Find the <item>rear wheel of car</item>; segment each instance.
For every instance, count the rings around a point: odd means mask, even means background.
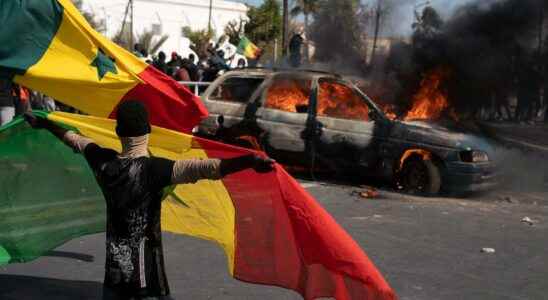
[[[429,196],[433,196],[438,195],[441,189],[441,175],[439,167],[431,160],[425,160],[418,158],[412,158],[405,161],[402,169],[399,175],[399,184],[405,192]]]

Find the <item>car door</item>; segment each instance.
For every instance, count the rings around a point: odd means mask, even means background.
[[[207,131],[211,134],[217,130],[218,124],[219,115],[223,117],[223,127],[230,128],[236,126],[244,121],[246,109],[252,98],[252,96],[264,80],[264,76],[244,76],[238,73],[237,75],[227,76],[213,86],[204,94],[203,100],[209,112],[209,117],[201,123],[201,129]]]
[[[285,74],[284,75],[274,76],[264,90],[261,99],[262,103],[257,112],[257,124],[264,133],[262,140],[263,145],[269,154],[273,157],[286,162],[302,165],[307,163],[307,143],[304,136],[310,116],[310,101],[312,80],[304,76],[293,76]]]
[[[356,91],[353,86],[339,79],[326,77],[318,79],[317,88],[316,119],[321,129],[320,137],[316,139],[315,150],[321,162],[334,169],[356,169],[357,167],[369,169],[375,167],[379,160],[379,138],[380,124],[370,119],[369,113],[372,107],[362,95]]]

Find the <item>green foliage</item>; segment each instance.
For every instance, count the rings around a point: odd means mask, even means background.
[[[155,35],[152,30],[146,30],[139,34],[138,33],[137,37],[136,41],[142,46],[145,51],[151,55],[155,55],[156,53],[169,37],[168,35],[163,35],[158,38],[159,39],[154,39]]]
[[[235,21],[235,20],[228,23],[224,30],[225,34],[225,35],[229,37],[229,42],[232,44],[236,45],[239,43],[241,34],[244,32],[245,22],[244,20]]]
[[[281,10],[280,5],[277,0],[265,0],[263,4],[257,8],[251,6],[248,13],[249,21],[245,27],[245,34],[249,39],[260,47],[264,47],[267,45],[271,45],[276,38],[281,38],[282,28],[282,17],[280,11]]]
[[[126,24],[123,31],[121,29],[112,40],[116,43],[129,51],[133,51],[133,44],[140,44],[147,53],[151,55],[155,55],[163,44],[166,42],[169,37],[168,35],[163,35],[156,39],[155,40],[155,35],[151,29],[145,30],[139,34],[131,36],[130,29],[129,31],[130,25]]]
[[[196,52],[198,56],[207,56],[207,50],[209,43],[213,36],[213,33],[206,29],[202,30],[198,30],[194,31],[189,26],[183,28],[183,32],[184,36],[188,38],[191,42],[191,48]]]

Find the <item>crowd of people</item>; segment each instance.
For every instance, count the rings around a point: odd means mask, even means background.
[[[30,90],[24,87],[14,83],[10,80],[4,78],[0,78],[0,127],[8,123],[15,117],[33,109],[46,110],[44,111],[66,110],[70,110],[61,104],[56,103],[52,98],[35,91]]]
[[[207,55],[199,57],[192,53],[187,57],[183,57],[176,52],[172,52],[169,62],[165,53],[161,51],[156,55],[152,57],[147,53],[141,45],[137,44],[134,47],[134,54],[155,67],[155,68],[179,82],[211,82],[224,72],[234,68],[245,68],[248,64],[247,60],[240,57],[233,66],[225,59],[225,53],[221,48],[210,45],[207,50]],[[34,109],[50,111],[58,110],[71,112],[75,112],[75,110],[60,103],[48,96],[19,85],[8,79],[4,78],[0,78],[0,126],[4,125],[17,116]],[[202,93],[206,86],[200,86],[198,91]]]
[[[160,71],[179,82],[212,82],[222,73],[235,68],[244,68],[248,66],[248,61],[242,57],[236,57],[237,61],[233,62],[234,58],[234,54],[231,55],[224,52],[220,44],[216,46],[212,44],[206,49],[205,54],[198,57],[194,53],[190,53],[188,57],[184,57],[176,52],[172,52],[168,62],[166,52],[160,51],[156,56],[151,56],[146,52],[140,44],[134,44],[134,53],[140,57]],[[230,58],[225,58],[230,55]]]

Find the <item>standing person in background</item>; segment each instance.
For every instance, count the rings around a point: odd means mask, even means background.
[[[300,66],[302,62],[302,46],[304,42],[304,38],[302,36],[299,32],[295,32],[291,39],[290,38],[289,47],[290,59],[290,63],[292,67],[296,68],[300,67]]]
[[[191,81],[196,81],[194,82],[200,81],[200,78],[198,66],[194,63],[196,57],[192,54],[190,54],[188,58],[189,59],[183,60],[183,64],[184,66],[187,70],[189,74]]]
[[[162,51],[160,51],[157,58],[154,60],[153,65],[154,67],[165,74],[169,75],[168,72],[168,67],[166,61],[166,54]]]
[[[196,60],[196,56],[192,53],[190,54],[189,54],[188,58],[192,63],[196,65],[198,62]]]
[[[11,80],[0,78],[0,127],[11,121],[15,115],[15,98],[13,94],[13,84]]]
[[[32,109],[44,110],[49,112],[56,111],[56,105],[54,99],[48,96],[36,91],[32,91],[31,94],[31,105]]]
[[[167,75],[173,77],[178,67],[179,63],[179,55],[175,51],[171,53],[171,59],[168,63],[167,61]]]
[[[179,62],[178,68],[175,72],[173,78],[177,81],[191,81],[191,79],[188,71],[186,67],[185,68],[186,60],[187,59],[184,59]]]
[[[14,84],[14,93],[18,95],[18,98],[16,98],[16,115],[20,115],[32,110],[31,105],[31,94],[30,90],[25,87],[16,84],[15,86]]]
[[[134,44],[133,54],[139,58],[144,58],[143,54],[142,53],[141,45],[139,43],[135,43],[137,44]]]

